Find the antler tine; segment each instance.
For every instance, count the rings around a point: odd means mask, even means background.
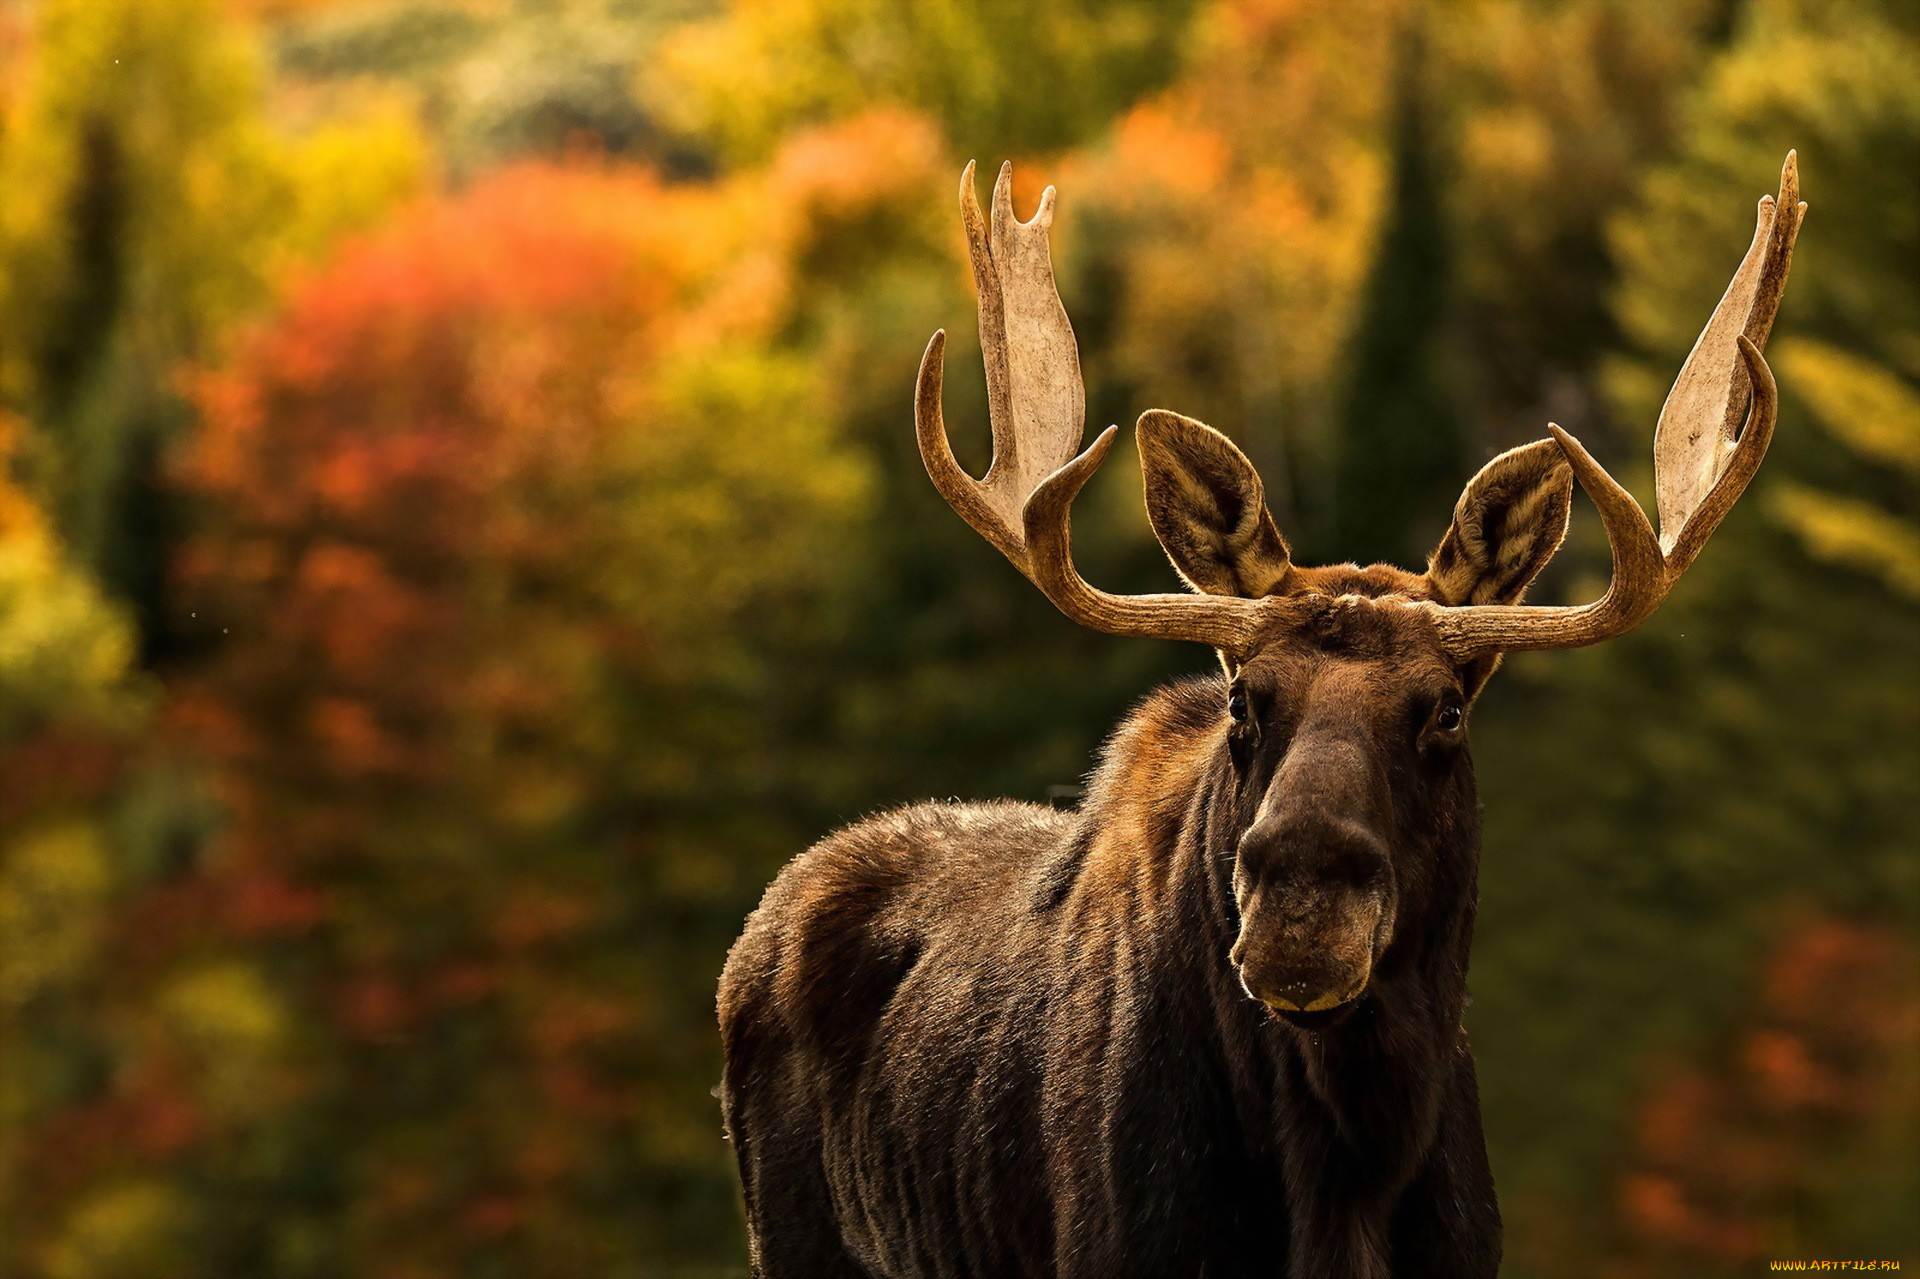
[[[1450,652],[1462,659],[1490,652],[1581,646],[1623,634],[1651,615],[1692,562],[1758,470],[1773,436],[1778,389],[1761,353],[1783,295],[1793,246],[1807,206],[1798,199],[1797,156],[1790,150],[1783,165],[1779,196],[1761,198],[1755,239],[1678,376],[1661,413],[1655,435],[1655,471],[1661,531],[1657,538],[1639,506],[1567,432],[1549,427],[1602,516],[1613,554],[1613,578],[1606,597],[1579,607],[1472,606],[1433,610],[1436,624]]]
[[[1655,533],[1638,503],[1569,433],[1552,423],[1548,428],[1572,466],[1576,479],[1597,508],[1608,537],[1612,558],[1612,574],[1608,592],[1596,603],[1568,607],[1508,605],[1445,607],[1429,605],[1444,646],[1462,660],[1488,652],[1585,646],[1628,631],[1652,613],[1663,599],[1670,582]]]
[[[916,382],[915,419],[919,449],[927,471],[937,491],[968,524],[1025,573],[1026,569],[1024,546],[987,496],[985,486],[968,475],[960,466],[952,452],[942,412],[943,362],[946,335],[944,330],[934,332],[922,360]]]

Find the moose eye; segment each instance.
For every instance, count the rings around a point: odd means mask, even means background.
[[[1245,723],[1248,711],[1248,703],[1244,688],[1235,687],[1230,692],[1228,700],[1228,709],[1231,719],[1236,723]]]
[[[1436,715],[1436,726],[1442,733],[1452,733],[1458,731],[1463,723],[1464,715],[1462,707],[1457,703],[1450,702],[1441,706]]]

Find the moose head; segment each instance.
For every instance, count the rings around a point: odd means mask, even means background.
[[[1407,918],[1407,903],[1459,902],[1464,895],[1432,880],[1451,873],[1441,850],[1468,842],[1478,816],[1465,730],[1472,703],[1507,651],[1587,646],[1625,633],[1652,615],[1754,477],[1773,435],[1777,391],[1761,351],[1777,311],[1802,214],[1794,156],[1788,153],[1777,198],[1762,198],[1754,240],[1666,400],[1653,436],[1660,533],[1628,492],[1568,432],[1549,424],[1550,437],[1498,455],[1466,484],[1447,530],[1421,573],[1384,565],[1299,566],[1267,507],[1259,474],[1228,438],[1199,421],[1157,409],[1136,424],[1149,522],[1190,593],[1117,596],[1088,585],[1074,566],[1068,523],[1072,502],[1115,443],[1111,426],[1081,452],[1085,401],[1076,344],[1053,280],[1048,242],[1055,192],[1047,188],[1031,221],[1014,217],[1008,165],[996,181],[990,221],[978,205],[969,164],[959,194],[976,287],[994,453],[984,480],[970,478],[953,458],[940,406],[944,332],[934,334],[919,369],[915,418],[922,460],[944,499],[1071,619],[1101,632],[1200,642],[1215,648],[1226,673],[1223,748],[1234,774],[1235,816],[1222,843],[1232,853],[1240,932],[1229,955],[1244,989],[1289,1022],[1314,1027],[1339,1019],[1364,992],[1399,930],[1426,924]],[[1579,606],[1527,605],[1524,594],[1565,537],[1576,479],[1597,509],[1611,546],[1612,581],[1601,599]]]

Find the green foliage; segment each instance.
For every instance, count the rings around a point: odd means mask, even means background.
[[[713,978],[740,921],[779,864],[837,823],[910,798],[1068,792],[1128,701],[1209,655],[1076,631],[947,509],[926,482],[909,427],[913,372],[930,331],[948,329],[947,414],[961,458],[985,468],[985,403],[952,184],[965,158],[1015,157],[1018,211],[1059,184],[1055,253],[1098,427],[1158,404],[1209,419],[1247,448],[1302,559],[1420,558],[1481,450],[1534,438],[1551,415],[1636,483],[1661,396],[1728,277],[1785,148],[1798,146],[1811,212],[1770,356],[1784,392],[1774,456],[1660,616],[1608,647],[1516,658],[1474,712],[1488,829],[1471,1013],[1515,1277],[1745,1273],[1755,1240],[1841,1255],[1912,1246],[1898,1165],[1918,1109],[1891,1090],[1920,895],[1908,848],[1919,765],[1914,477],[1920,262],[1920,22],[1895,1],[1422,0],[878,4],[867,0],[46,0],[0,8],[0,420],[13,451],[0,485],[0,1272],[28,1277],[652,1274],[739,1261],[737,1194],[717,1126]],[[1074,547],[1090,578],[1118,591],[1171,588],[1124,455],[1078,503]],[[1584,518],[1538,597],[1581,598],[1602,589],[1605,549]],[[1753,1194],[1729,1202],[1713,1175],[1752,1150]],[[1401,31],[1427,33],[1421,67],[1403,63]]]
[[[684,126],[714,141],[734,160],[764,159],[790,129],[853,114],[875,102],[913,107],[937,119],[957,151],[989,156],[1051,150],[1090,138],[1132,100],[1170,79],[1193,2],[1151,3],[1144,0],[942,0],[938,3],[900,4],[877,0],[777,0],[732,6],[724,15],[676,34],[663,51],[661,72],[650,94]]]
[[[445,158],[458,170],[469,173],[516,157],[555,155],[582,146],[698,167],[702,157],[668,138],[634,93],[635,67],[672,24],[707,12],[710,0],[562,0],[558,3],[479,6],[454,0],[419,0],[399,4],[335,6],[283,18],[274,28],[273,45],[281,75],[349,100],[371,80],[402,87],[441,135]]]
[[[1609,375],[1624,436],[1646,440],[1663,394],[1750,235],[1752,206],[1789,146],[1799,145],[1810,210],[1771,350],[1783,389],[1782,419],[1766,472],[1658,616],[1630,639],[1584,653],[1516,661],[1483,709],[1480,752],[1488,819],[1482,938],[1474,959],[1475,1031],[1498,1175],[1530,1189],[1508,1218],[1515,1274],[1588,1274],[1573,1259],[1656,1225],[1578,1207],[1607,1200],[1637,1099],[1659,1071],[1724,1034],[1768,939],[1799,912],[1823,907],[1910,933],[1920,919],[1920,886],[1909,857],[1920,713],[1908,655],[1920,647],[1920,617],[1874,581],[1814,565],[1764,515],[1783,506],[1806,533],[1886,488],[1884,478],[1840,455],[1800,409],[1857,411],[1912,391],[1873,360],[1899,360],[1920,292],[1887,266],[1920,256],[1910,197],[1885,175],[1920,158],[1914,45],[1859,9],[1843,24],[1799,20],[1792,5],[1756,5],[1689,105],[1676,158],[1648,175],[1643,203],[1616,222],[1619,321],[1643,353],[1615,361]],[[1821,1216],[1805,1207],[1794,1256],[1857,1253],[1863,1232],[1912,1248],[1911,1224]],[[1703,1274],[1718,1255],[1683,1248],[1646,1274]],[[1889,440],[1887,428],[1854,416],[1841,438]],[[1777,1238],[1788,1223],[1759,1219],[1754,1239]],[[1784,1253],[1727,1253],[1726,1261]]]
[[[51,0],[39,7],[25,87],[0,136],[0,401],[32,422],[30,465],[76,555],[135,608],[147,650],[159,647],[164,623],[164,559],[175,521],[156,485],[161,453],[186,419],[172,379],[180,363],[213,355],[220,334],[266,301],[289,248],[310,250],[382,208],[411,184],[419,159],[390,119],[348,144],[362,168],[350,183],[341,183],[339,128],[309,149],[281,149],[258,115],[256,63],[250,46],[218,17],[211,0]]]
[[[1354,340],[1335,486],[1334,554],[1362,563],[1381,561],[1417,564],[1444,531],[1454,492],[1449,489],[1462,452],[1455,389],[1449,385],[1449,351],[1444,330],[1451,250],[1427,119],[1430,115],[1422,34],[1409,31],[1397,66],[1398,99],[1394,115],[1390,210],[1384,221]]]
[[[1866,460],[1905,474],[1910,497],[1913,480],[1920,479],[1920,393],[1891,369],[1809,338],[1785,342],[1778,360],[1822,429]],[[1867,570],[1882,577],[1892,588],[1910,598],[1920,598],[1920,534],[1912,520],[1863,500],[1795,484],[1776,493],[1771,510],[1799,536],[1816,558]]]

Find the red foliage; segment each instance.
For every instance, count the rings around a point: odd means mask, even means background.
[[[252,339],[232,366],[201,378],[196,391],[206,425],[182,478],[218,512],[220,526],[190,546],[179,566],[185,589],[229,634],[215,679],[177,698],[174,720],[238,778],[236,838],[248,856],[271,861],[366,853],[369,832],[356,828],[356,809],[336,801],[376,788],[457,788],[466,732],[552,716],[565,691],[514,677],[498,657],[500,594],[549,588],[595,546],[603,513],[568,496],[589,491],[611,440],[640,414],[646,370],[672,342],[675,317],[695,281],[696,199],[667,191],[645,173],[526,166],[500,174],[458,200],[437,203],[352,248],[297,292],[282,317]]]
[[[1617,1273],[1622,1275],[1699,1274],[1704,1266],[1746,1269],[1792,1251],[1781,1228],[1820,1176],[1820,1163],[1897,1106],[1899,1056],[1920,1032],[1920,984],[1915,981],[1914,957],[1896,935],[1868,925],[1816,918],[1787,935],[1766,962],[1758,1015],[1719,1059],[1680,1070],[1659,1083],[1641,1106],[1634,1162],[1617,1187],[1618,1212],[1629,1242]]]
[[[176,567],[184,595],[215,652],[173,687],[171,729],[211,762],[231,824],[203,873],[140,904],[147,958],[201,944],[297,940],[296,961],[274,975],[302,1024],[302,1070],[330,1090],[320,1098],[289,1088],[284,1105],[325,1105],[332,1151],[353,1150],[359,1262],[397,1274],[458,1271],[464,1250],[568,1230],[582,1185],[639,1146],[632,1060],[643,1026],[632,973],[583,959],[607,953],[624,866],[571,833],[604,807],[620,761],[592,759],[575,738],[614,678],[643,678],[648,647],[582,583],[619,543],[620,497],[606,490],[620,450],[649,429],[651,374],[673,352],[726,330],[740,299],[702,310],[732,225],[717,193],[667,188],[643,171],[535,165],[504,171],[458,197],[422,204],[297,287],[281,313],[193,386],[205,424],[178,476],[206,516]],[[531,770],[556,798],[514,806]],[[437,1080],[431,1097],[395,1089],[401,1077]]]
[[[276,315],[230,345],[228,363],[186,378],[201,424],[174,473],[197,525],[174,565],[187,652],[167,671],[162,742],[201,765],[221,818],[217,833],[129,885],[103,940],[111,981],[112,1077],[55,1113],[26,1144],[22,1179],[46,1188],[34,1215],[51,1229],[104,1180],[131,1175],[207,1189],[206,1242],[256,1241],[292,1222],[324,1222],[330,1268],[351,1274],[628,1273],[668,1236],[705,1137],[709,1186],[725,1175],[717,1135],[669,1121],[711,1084],[711,977],[688,978],[688,895],[709,892],[713,821],[686,817],[685,778],[730,761],[751,724],[737,707],[714,716],[701,672],[759,659],[684,653],[711,609],[680,604],[711,562],[740,582],[804,588],[787,511],[846,502],[849,484],[787,479],[779,448],[821,457],[827,433],[777,342],[799,275],[890,233],[944,256],[948,223],[914,223],[936,148],[924,126],[882,116],[840,126],[772,175],[711,187],[670,188],[646,172],[595,165],[524,165],[411,209],[294,286]],[[36,794],[84,794],[114,782],[116,762],[47,747],[31,760]],[[735,427],[734,396],[753,409],[800,403],[803,411],[759,434]],[[690,564],[664,602],[645,589]],[[741,441],[774,441],[741,466]]]
[[[127,747],[105,734],[54,725],[0,749],[0,776],[8,780],[0,792],[0,830],[21,827],[33,813],[63,809],[84,809],[98,803],[122,779]]]

